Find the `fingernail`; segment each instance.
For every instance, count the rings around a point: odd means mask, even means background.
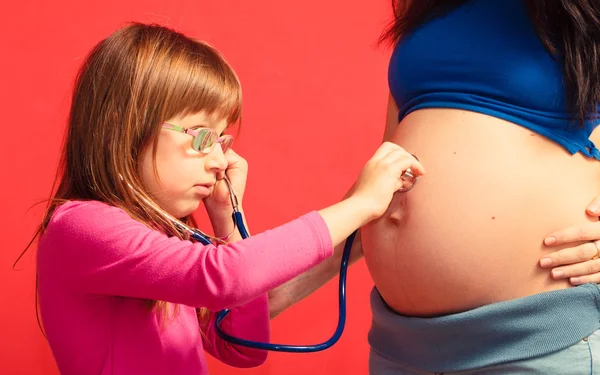
[[[543,268],[544,267],[548,266],[552,264],[552,259],[550,258],[543,258],[540,260],[540,264]]]
[[[572,284],[581,284],[581,280],[582,281],[579,277],[573,277],[569,279]]]
[[[555,243],[556,242],[556,238],[552,237],[547,237],[544,241],[545,244],[547,245],[551,245]]]
[[[600,205],[596,204],[591,204],[588,208],[589,211],[596,214],[600,212]]]
[[[564,276],[564,272],[560,270],[553,270],[552,273],[553,278],[560,278]]]

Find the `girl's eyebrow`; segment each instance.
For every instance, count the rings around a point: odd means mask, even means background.
[[[194,130],[201,129],[210,129],[212,128],[208,125],[204,124],[196,124],[188,127],[188,129]]]
[[[190,129],[205,128],[214,129],[210,126],[205,124],[197,124],[189,127],[187,128]],[[226,131],[227,131],[229,127],[226,128],[226,129],[221,132],[218,132],[219,136],[220,136],[224,135]]]

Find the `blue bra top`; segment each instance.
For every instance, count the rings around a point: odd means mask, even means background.
[[[520,0],[477,0],[468,2],[449,13],[434,19],[401,38],[390,59],[388,76],[390,90],[399,108],[399,121],[414,110],[425,108],[457,108],[486,114],[518,124],[544,136],[563,146],[572,154],[579,152],[587,156],[600,160],[600,152],[588,138],[598,121],[587,121],[583,128],[577,127],[567,109],[561,64],[546,51],[529,17],[524,3]]]

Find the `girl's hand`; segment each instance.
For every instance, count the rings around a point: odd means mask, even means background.
[[[233,190],[237,198],[238,204],[241,206],[245,190],[248,171],[248,165],[247,161],[230,148],[225,154],[228,164],[226,171],[222,172],[217,175],[217,182],[214,187],[212,193],[208,197],[204,198],[204,203],[209,214],[219,210],[225,212],[230,216],[232,211],[232,207],[229,190],[227,184],[223,179],[225,172],[232,185]]]
[[[370,219],[374,219],[380,217],[387,209],[395,193],[400,189],[404,188],[405,182],[401,177],[406,170],[410,169],[414,176],[418,177],[425,174],[425,170],[419,161],[412,155],[396,144],[389,142],[384,142],[378,149],[370,160],[366,163],[354,185],[349,193],[349,199],[360,200],[367,203],[363,205],[370,211]]]

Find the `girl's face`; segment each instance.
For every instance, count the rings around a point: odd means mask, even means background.
[[[190,214],[197,209],[202,199],[208,196],[212,191],[217,179],[226,169],[228,164],[220,143],[216,143],[208,154],[201,153],[192,148],[193,135],[163,127],[160,131],[156,148],[156,175],[154,172],[152,156],[153,152],[152,144],[140,154],[140,172],[142,180],[148,192],[168,213],[177,218],[182,218]],[[187,129],[193,130],[201,128],[209,128],[214,130],[220,135],[228,126],[226,119],[218,119],[201,112],[196,114],[169,119],[166,123]]]

